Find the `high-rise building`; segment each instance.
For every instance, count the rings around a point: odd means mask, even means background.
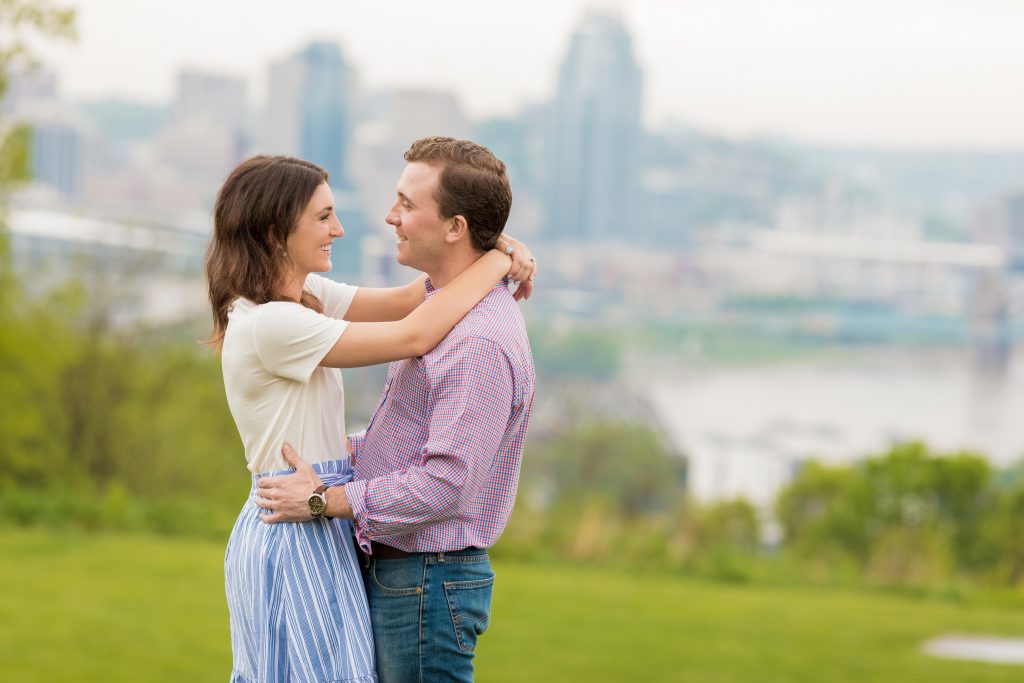
[[[1005,250],[1010,265],[1015,271],[1024,272],[1024,192],[1007,194],[983,206],[972,227],[973,241],[997,245]]]
[[[395,185],[405,165],[403,156],[414,140],[430,135],[440,135],[464,139],[473,137],[472,127],[455,94],[444,90],[402,88],[374,93],[368,100],[368,110],[373,112],[373,119],[364,121],[356,131],[353,158],[355,167],[359,169],[356,185],[368,223],[363,248],[362,280],[380,285],[407,280],[410,273],[394,261],[394,231],[383,220],[395,197]]]
[[[329,172],[332,186],[339,188],[349,188],[350,180],[347,165],[352,124],[351,100],[355,91],[354,74],[344,60],[338,45],[330,42],[313,42],[297,54],[270,65],[264,151],[295,156],[317,163]]]
[[[176,92],[167,122],[151,140],[151,158],[147,164],[146,177],[152,179],[165,205],[206,210],[212,207],[217,190],[227,175],[249,152],[250,140],[246,81],[240,78],[193,69],[184,69],[179,72]],[[97,173],[90,173],[89,186],[93,190],[106,183]],[[136,200],[147,195],[146,189],[133,193]]]
[[[353,162],[359,172],[355,182],[368,215],[372,216],[375,224],[380,226],[390,234],[390,229],[382,221],[395,196],[395,185],[405,165],[403,156],[414,140],[430,135],[441,135],[464,139],[472,137],[472,128],[455,94],[447,91],[420,89],[398,89],[376,92],[368,99],[368,110],[373,112],[373,119],[362,122],[355,134]]]
[[[169,165],[178,177],[180,186],[190,186],[196,195],[203,197],[202,204],[212,201],[216,188],[231,169],[247,154],[249,146],[246,82],[240,78],[188,69],[180,72],[171,121],[158,135],[156,140],[161,160]]]
[[[80,195],[83,176],[83,136],[79,127],[68,121],[53,120],[32,122],[32,149],[31,153],[33,177],[37,181],[53,188],[66,199],[74,199]]]
[[[557,92],[553,105],[550,149],[547,236],[554,240],[609,240],[628,239],[637,229],[637,190],[639,183],[639,146],[641,142],[642,74],[634,55],[631,36],[616,12],[602,9],[590,9],[573,33],[567,54],[560,68]]]
[[[39,185],[50,188],[65,200],[76,200],[82,193],[86,134],[79,115],[58,97],[56,76],[53,71],[37,68],[11,74],[0,107],[0,111],[13,121],[29,126],[31,133],[30,163],[33,180]]]
[[[1003,372],[1009,364],[1013,338],[1011,324],[1013,313],[1022,309],[1019,292],[1024,291],[1024,199],[1024,193],[1010,193],[988,203],[979,212],[972,227],[972,236],[975,242],[996,245],[1006,255],[1004,268],[973,269],[970,293],[971,332],[975,363],[984,370]]]
[[[1019,270],[1024,270],[1024,193],[1016,193],[1005,198],[1003,204],[1003,212],[1009,248],[1009,254],[1012,265]]]
[[[176,118],[186,118],[200,116],[208,118],[220,124],[228,131],[244,131],[247,118],[246,82],[240,78],[204,72],[192,69],[185,69],[180,72],[178,78],[178,88],[174,107]]]

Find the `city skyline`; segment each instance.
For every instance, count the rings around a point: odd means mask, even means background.
[[[1024,24],[1024,4],[998,0],[969,3],[957,0],[929,4],[926,12],[909,0],[858,3],[785,0],[766,7],[748,1],[661,3],[648,0],[599,3],[618,7],[634,40],[645,83],[645,122],[648,128],[679,124],[736,137],[775,135],[815,144],[915,148],[1024,148],[1024,91],[1024,46],[1013,27]],[[592,1],[526,2],[511,8],[448,0],[425,7],[397,2],[380,7],[301,0],[286,5],[251,3],[242,22],[233,3],[184,1],[170,5],[88,0],[79,3],[79,43],[49,50],[43,63],[58,71],[62,93],[75,99],[117,97],[153,102],[170,100],[178,70],[191,67],[246,78],[252,105],[265,102],[267,65],[316,39],[337,40],[367,89],[419,86],[455,91],[472,119],[515,115],[525,104],[552,99],[559,65],[567,53],[572,30]]]

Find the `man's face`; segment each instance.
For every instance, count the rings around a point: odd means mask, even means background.
[[[397,184],[395,201],[385,219],[387,223],[395,228],[397,240],[397,263],[425,272],[432,272],[443,259],[446,252],[445,232],[450,220],[442,219],[434,194],[438,186],[441,168],[421,162],[410,162],[406,166]]]

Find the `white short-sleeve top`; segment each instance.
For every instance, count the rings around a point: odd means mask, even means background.
[[[284,470],[288,467],[281,454],[282,445],[287,441],[309,463],[346,458],[343,383],[339,369],[319,367],[319,363],[349,325],[343,318],[358,288],[310,274],[304,287],[324,304],[324,315],[292,302],[272,302],[258,305],[244,298],[237,299],[230,310],[222,348],[222,367],[228,404],[242,439],[249,470],[255,473]]]

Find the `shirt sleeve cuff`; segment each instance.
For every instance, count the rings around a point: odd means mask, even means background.
[[[367,554],[371,554],[371,542],[366,529],[367,521],[365,501],[366,481],[350,481],[343,486],[347,498],[353,514],[353,520],[352,525],[355,538],[358,545]]]

